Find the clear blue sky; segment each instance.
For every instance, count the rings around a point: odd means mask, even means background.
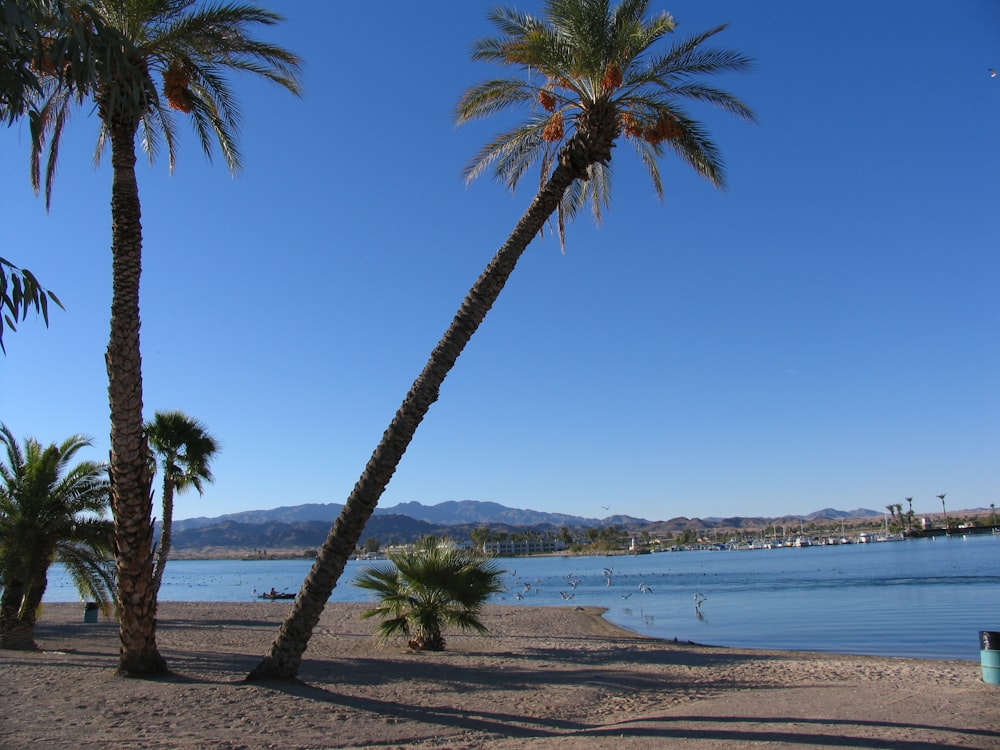
[[[500,300],[453,370],[380,503],[472,499],[592,517],[621,513],[648,518],[802,513],[826,507],[879,509],[912,495],[917,512],[941,510],[935,495],[946,491],[949,510],[1000,502],[1000,76],[1000,4],[992,0],[844,2],[681,0],[653,4],[676,16],[679,37],[729,21],[718,42],[755,57],[756,70],[719,81],[756,109],[760,124],[750,126],[711,108],[698,111],[725,155],[730,190],[720,194],[674,158],[663,163],[666,197],[661,205],[625,147],[615,154],[616,195],[600,229],[583,217],[569,228],[565,256],[552,236],[533,243]],[[532,197],[533,178],[515,196],[487,178],[465,188],[459,170],[501,123],[453,124],[453,106],[464,88],[497,72],[468,58],[473,40],[492,33],[485,2],[269,3],[288,16],[283,27],[263,33],[304,57],[304,99],[244,78],[234,84],[244,110],[244,173],[232,180],[220,159],[209,165],[185,123],[174,175],[163,161],[138,164],[144,233],[142,339],[146,412],[178,408],[204,421],[223,444],[213,486],[176,498],[177,518],[313,502],[343,502],[402,398],[463,297]],[[96,438],[91,458],[107,458],[109,429],[104,360],[110,308],[110,169],[91,167],[97,119],[80,109],[64,145],[50,214],[29,189],[27,126],[0,130],[0,254],[32,271],[65,302],[47,328],[32,318],[4,337],[8,354],[0,359],[0,417],[16,434],[51,442],[79,432]]]

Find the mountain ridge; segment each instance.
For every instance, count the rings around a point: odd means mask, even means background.
[[[827,508],[807,514],[776,517],[691,518],[680,516],[664,521],[655,521],[619,514],[610,515],[602,519],[508,507],[494,502],[463,500],[442,502],[436,505],[408,502],[376,509],[366,525],[359,544],[373,538],[383,544],[412,542],[426,535],[448,536],[461,541],[469,537],[475,529],[486,527],[494,534],[512,534],[524,532],[558,533],[565,527],[576,536],[582,536],[588,528],[613,526],[635,533],[670,536],[686,531],[758,532],[773,526],[796,526],[823,520],[833,523],[845,519],[855,519],[855,523],[885,515],[877,511],[861,508],[849,512]],[[312,554],[325,540],[331,525],[344,506],[337,503],[310,503],[269,509],[244,511],[217,516],[176,520],[173,525],[173,549],[184,556],[212,550],[216,552],[293,550]]]
[[[643,518],[620,514],[599,518],[514,508],[490,501],[462,500],[426,505],[414,500],[387,507],[376,507],[373,516],[397,515],[436,525],[505,524],[517,526],[532,526],[545,524],[557,526],[584,527],[597,525],[650,524],[668,523],[683,517],[676,517],[667,521],[653,521]],[[315,521],[333,522],[344,506],[340,503],[307,503],[298,505],[236,512],[213,517],[202,517],[174,520],[174,530],[181,531],[215,525],[228,521],[249,524],[276,523],[297,523]],[[883,512],[863,508],[847,511],[825,508],[805,515],[792,514],[775,517],[748,516],[721,517],[711,516],[699,519],[713,524],[725,521],[748,520],[758,524],[777,521],[810,521],[820,518],[835,519],[881,517]]]

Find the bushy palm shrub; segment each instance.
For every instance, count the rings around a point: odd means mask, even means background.
[[[482,607],[492,595],[502,590],[500,578],[504,572],[495,562],[474,552],[434,538],[427,538],[413,548],[388,553],[388,564],[372,566],[362,571],[354,584],[377,594],[378,605],[362,613],[361,618],[382,617],[376,633],[383,643],[397,634],[409,637],[409,646],[415,650],[441,651],[446,645],[441,631],[447,626],[486,633],[486,629],[479,618]]]

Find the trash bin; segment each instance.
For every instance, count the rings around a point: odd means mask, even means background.
[[[84,623],[96,623],[98,620],[98,616],[99,608],[97,602],[85,602],[84,619]]]
[[[981,661],[983,682],[1000,686],[1000,632],[988,631],[980,631]]]

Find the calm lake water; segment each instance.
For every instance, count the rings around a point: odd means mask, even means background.
[[[979,630],[1000,631],[1000,537],[987,535],[834,546],[742,551],[686,551],[637,556],[501,558],[508,590],[495,601],[515,605],[585,605],[607,607],[606,619],[643,635],[723,646],[930,658],[979,660]],[[165,601],[250,601],[254,590],[298,591],[312,561],[170,561],[159,597]],[[351,561],[330,601],[369,601],[369,593],[350,584],[362,568],[376,563]],[[72,602],[80,598],[58,565],[50,573],[45,602]]]

